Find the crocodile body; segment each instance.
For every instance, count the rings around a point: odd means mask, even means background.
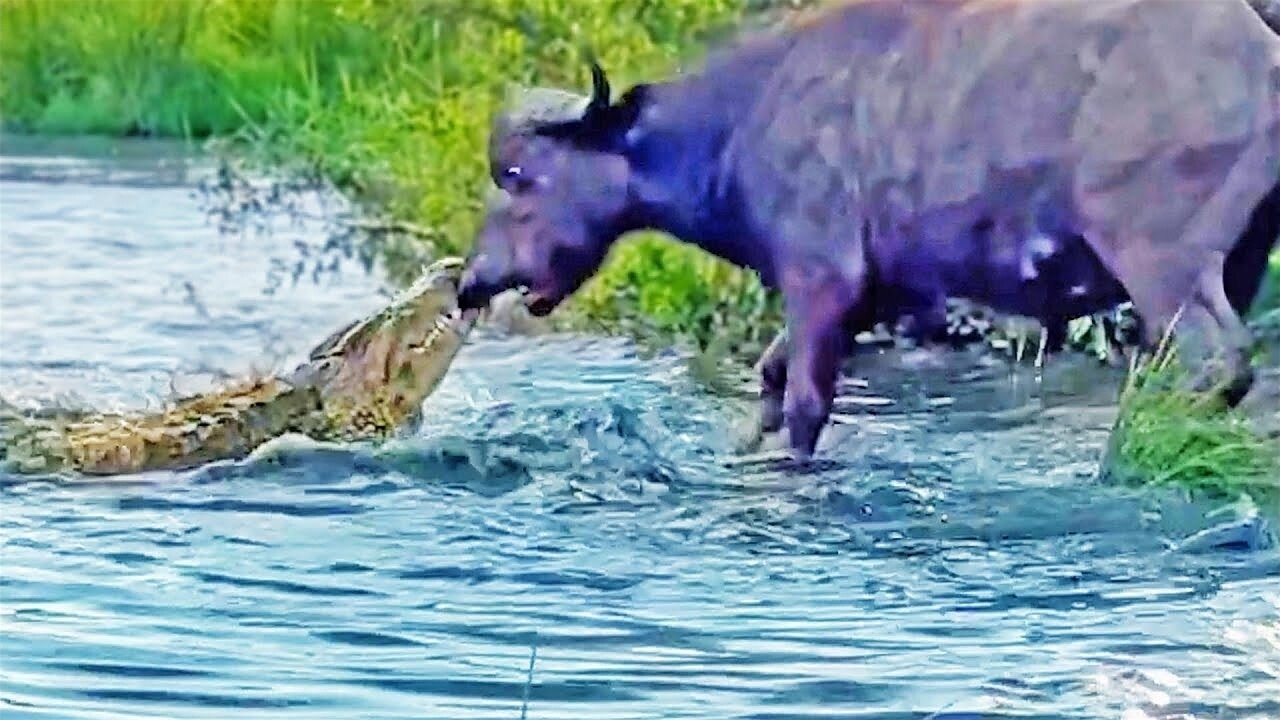
[[[3,442],[3,464],[11,471],[30,473],[74,472],[87,475],[111,475],[190,468],[214,461],[243,458],[267,441],[287,433],[298,433],[319,441],[346,442],[385,439],[416,418],[421,402],[437,388],[473,326],[478,313],[457,311],[456,292],[462,262],[448,257],[428,266],[418,281],[378,312],[343,328],[315,347],[304,362],[288,374],[238,381],[214,390],[173,400],[160,410],[123,413],[24,411],[0,400],[0,438]]]

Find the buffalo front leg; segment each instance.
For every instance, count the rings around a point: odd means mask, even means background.
[[[783,405],[787,376],[787,332],[785,326],[765,350],[757,365],[761,383],[759,402],[760,426],[763,433],[777,432],[782,428],[784,420]]]
[[[812,457],[832,407],[839,366],[847,350],[849,321],[854,309],[863,299],[863,277],[851,280],[825,267],[795,269],[784,289],[787,304],[788,354],[783,413],[794,461],[805,463]]]
[[[757,451],[766,435],[778,432],[783,426],[783,402],[787,373],[787,331],[784,326],[762,353],[755,366],[760,384],[758,404],[755,413],[748,422],[737,443],[737,452],[746,453]]]
[[[1154,290],[1136,295],[1135,306],[1144,318],[1144,344],[1148,350],[1162,341],[1165,333],[1169,333],[1181,364],[1189,373],[1178,383],[1182,389],[1196,393],[1213,393],[1230,407],[1237,404],[1251,387],[1253,380],[1248,354],[1251,336],[1227,298],[1223,282],[1223,252],[1214,252],[1196,275],[1190,293],[1180,298]]]
[[[759,449],[766,435],[775,433],[783,428],[783,401],[787,372],[787,332],[785,326],[774,338],[762,353],[755,366],[760,384],[757,408],[740,433],[736,445],[737,453],[750,453]]]
[[[1228,406],[1235,406],[1251,388],[1255,376],[1247,355],[1253,338],[1227,297],[1224,280],[1225,253],[1212,253],[1210,262],[1203,268],[1197,280],[1195,293],[1184,309],[1184,317],[1174,331],[1180,352],[1190,351],[1189,355],[1200,369],[1193,376],[1189,387],[1196,392],[1217,392]]]

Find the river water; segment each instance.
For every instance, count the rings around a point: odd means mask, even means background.
[[[248,461],[96,484],[0,475],[0,718],[858,718],[862,719],[1093,718],[1280,718],[1280,554],[1257,533],[1233,543],[1175,544],[1230,518],[1166,493],[1099,486],[1091,476],[1107,430],[1113,379],[1065,361],[1046,381],[973,357],[868,359],[847,384],[817,472],[787,473],[765,460],[735,462],[725,430],[743,407],[698,391],[679,355],[640,356],[626,342],[565,337],[506,337],[482,331],[464,351],[411,436],[379,449],[287,449]],[[7,140],[0,168],[0,395],[13,401],[139,406],[252,367],[285,367],[335,328],[382,303],[385,283],[353,262],[327,275],[274,282],[271,268],[324,241],[316,227],[281,224],[266,236],[222,236],[199,208],[191,184],[209,168],[143,142],[88,150]]]

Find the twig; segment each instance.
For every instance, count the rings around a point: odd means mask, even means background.
[[[428,239],[438,238],[443,234],[438,229],[402,220],[380,220],[356,219],[345,221],[343,224],[356,229],[371,232],[398,232]]]
[[[530,659],[527,671],[527,677],[523,692],[523,698],[520,719],[526,720],[529,696],[532,682],[533,672],[536,656],[536,632],[535,634],[535,640],[531,647],[531,652]]]

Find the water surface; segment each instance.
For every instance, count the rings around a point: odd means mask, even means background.
[[[30,718],[952,718],[1280,718],[1280,561],[1274,549],[1250,543],[1201,545],[1199,553],[1171,550],[1169,544],[1220,521],[1173,495],[1098,486],[1091,477],[1109,422],[1109,387],[1088,367],[1057,369],[1058,386],[1092,391],[1054,398],[1030,375],[963,355],[933,364],[876,363],[848,383],[818,471],[798,476],[765,462],[733,462],[725,429],[742,408],[699,392],[678,355],[642,358],[625,341],[507,337],[480,333],[427,404],[422,427],[388,447],[283,451],[265,459],[86,485],[0,476],[0,718]],[[88,158],[7,143],[0,170],[0,394],[11,399],[137,406],[251,367],[288,365],[336,327],[382,303],[383,280],[357,268],[273,288],[272,266],[324,241],[317,228],[282,225],[266,236],[221,237],[190,194],[205,165],[189,166],[146,144]]]

